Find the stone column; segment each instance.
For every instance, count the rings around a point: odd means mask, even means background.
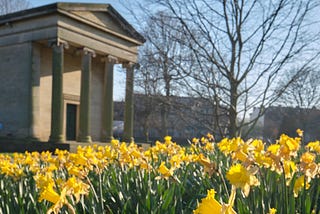
[[[81,77],[80,105],[80,113],[79,132],[78,141],[82,142],[86,142],[88,143],[92,142],[90,134],[90,114],[91,82],[91,71],[92,57],[95,57],[95,52],[89,49],[85,48],[83,50],[82,62]]]
[[[133,95],[134,83],[133,85],[134,77],[134,68],[133,63],[128,63],[123,66],[126,68],[126,83],[125,102],[124,122],[124,125],[123,141],[128,142],[130,142],[134,140],[133,135],[133,129],[134,109],[134,104]]]
[[[68,44],[58,41],[54,41],[56,42],[51,43],[52,49],[52,93],[51,116],[51,132],[49,142],[60,143],[64,142],[63,127],[63,117],[64,113],[63,104],[63,84],[64,62],[64,47]]]
[[[116,57],[109,56],[104,59],[105,63],[105,70],[104,87],[103,110],[104,108],[102,131],[102,141],[109,142],[113,139],[113,115],[114,111],[113,98],[113,81],[114,69],[113,71],[114,66],[118,61]]]
[[[30,44],[31,52],[31,66],[30,93],[30,137],[31,141],[39,141],[39,137],[40,115],[40,56],[40,47],[38,44],[32,43]]]

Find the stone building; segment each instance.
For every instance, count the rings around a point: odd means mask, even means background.
[[[279,138],[281,134],[286,134],[293,137],[297,136],[296,130],[301,128],[304,132],[304,136],[303,138],[305,142],[314,141],[320,139],[320,134],[319,130],[320,124],[320,110],[316,108],[309,108],[289,107],[275,106],[271,106],[266,108],[263,115],[259,119],[257,123],[253,133],[251,137],[261,138],[268,142],[274,142]],[[251,115],[251,119],[257,118],[258,113],[259,109],[255,107],[253,114]]]
[[[133,134],[133,67],[137,60],[138,47],[144,43],[144,39],[110,4],[57,3],[0,16],[0,140],[5,142],[9,139],[56,142],[73,141],[85,142],[100,141],[107,141],[112,138],[113,108],[113,70],[114,64],[122,64],[126,69],[126,100],[124,134],[126,140],[130,140]]]
[[[194,137],[201,137],[209,133],[213,134],[217,140],[221,138],[215,118],[214,110],[216,106],[206,99],[197,97],[187,97],[173,96],[167,97],[159,95],[154,95],[134,94],[134,137],[136,142],[153,142],[157,140],[162,140],[164,136],[171,135],[174,141],[180,144],[186,144]],[[124,102],[115,102],[115,120],[121,120],[125,113]],[[227,127],[227,122],[226,113],[221,108],[220,113],[220,127]],[[121,138],[121,133],[116,136]],[[166,107],[166,112],[164,112],[164,107]]]

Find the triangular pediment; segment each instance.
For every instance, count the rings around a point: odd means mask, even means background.
[[[125,36],[130,37],[132,36],[117,23],[116,22],[109,14],[105,12],[79,11],[70,11],[70,13],[71,13],[96,24],[100,26],[104,27],[110,30]]]
[[[127,37],[132,38],[140,42],[140,43],[144,43],[145,39],[110,5],[108,4],[86,4],[64,3],[58,3],[58,8],[62,9],[73,15],[74,15],[82,19],[114,32]]]

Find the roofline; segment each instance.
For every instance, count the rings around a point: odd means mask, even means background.
[[[123,23],[125,24],[127,28],[126,28],[132,35],[136,36],[139,41],[143,43],[147,41],[146,40],[141,34],[137,32],[129,22],[125,19],[114,9],[112,5],[108,4],[108,9],[110,13],[110,15],[121,23]]]
[[[46,5],[29,9],[24,10],[11,13],[0,16],[0,25],[9,23],[10,22],[22,20],[31,18],[47,14],[55,13],[55,12],[59,13],[59,10],[67,10],[68,8],[72,9],[76,6],[80,7],[79,10],[98,11],[107,12],[117,21],[118,21],[122,28],[128,32],[133,38],[142,43],[146,41],[144,37],[133,28],[131,24],[127,22],[127,20],[122,17],[110,4],[86,3],[75,3],[59,2],[54,3]],[[87,7],[93,8],[91,10]]]
[[[3,24],[14,21],[17,21],[22,19],[31,18],[37,16],[43,15],[45,14],[49,14],[57,11],[58,7],[58,3],[54,3],[52,4],[46,5],[29,9],[18,11],[0,16],[0,25]]]

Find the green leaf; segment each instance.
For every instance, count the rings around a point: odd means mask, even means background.
[[[173,187],[166,190],[163,195],[163,202],[162,209],[164,210],[168,210],[168,208],[173,199],[175,191],[173,190],[175,190],[174,185]]]
[[[305,204],[305,213],[310,213],[311,209],[311,202],[310,195],[308,194],[306,195]]]

